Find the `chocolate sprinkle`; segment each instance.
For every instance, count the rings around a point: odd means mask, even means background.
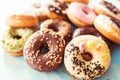
[[[70,53],[67,55],[72,55],[75,57],[71,58],[71,63],[72,61],[74,65],[72,67],[73,71],[77,72],[74,74],[81,74],[81,71],[86,77],[83,78],[83,80],[89,80],[87,79],[92,80],[93,80],[100,75],[102,75],[104,73],[105,69],[105,67],[100,64],[99,61],[95,62],[90,62],[89,60],[89,64],[86,64],[85,60],[81,60],[76,57],[77,55],[78,57],[81,53],[82,54],[81,52],[80,54],[79,47],[75,46],[71,43],[72,44],[68,45],[69,49],[65,50],[68,52],[66,53]],[[73,53],[75,54],[70,54]],[[79,65],[79,69],[78,67]],[[77,53],[74,53],[75,52]]]
[[[89,79],[93,79],[97,76],[102,75],[105,70],[105,67],[100,65],[100,64],[96,62],[92,63],[91,61],[91,64],[87,65],[86,66],[85,62],[79,60],[75,57],[73,57],[72,61],[74,65],[75,63],[75,65],[80,67],[81,68],[77,69],[77,74],[80,74],[82,70],[84,74],[85,75],[89,77]],[[90,67],[92,66],[96,66],[94,68]],[[74,69],[72,70],[75,70],[75,66]]]

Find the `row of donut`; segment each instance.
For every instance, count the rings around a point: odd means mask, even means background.
[[[11,28],[6,31],[5,32],[2,38],[2,46],[5,50],[8,54],[9,53],[14,56],[19,56],[23,55],[23,52],[24,44],[29,36],[35,32],[37,27],[35,27],[39,25],[39,22],[43,21],[49,18],[56,19],[63,19],[67,20],[67,17],[62,15],[64,14],[62,13],[59,14],[55,11],[51,11],[51,9],[47,9],[50,7],[48,6],[53,6],[58,10],[60,8],[59,12],[60,11],[64,8],[63,7],[67,8],[67,4],[70,4],[63,1],[51,0],[49,1],[39,2],[35,3],[31,6],[29,7],[31,8],[26,10],[21,14],[22,13],[18,14],[14,14],[7,17],[6,22],[7,25]],[[56,33],[60,34],[65,40],[67,44],[71,39],[72,32],[72,28],[70,24],[64,21],[60,20],[51,20],[49,21],[49,20],[45,22],[46,23],[42,25],[43,27],[54,28],[53,31],[54,29],[54,31],[59,30],[60,30],[60,31]],[[62,26],[61,28],[57,28],[57,30],[55,27],[57,26]],[[46,24],[48,25],[47,23],[51,24],[49,25],[51,26],[45,26]],[[49,12],[50,14],[48,15],[45,13]],[[53,22],[55,21],[55,22],[53,25],[52,22]],[[50,17],[48,16],[51,15]],[[69,2],[68,0],[67,2]],[[69,27],[66,27],[67,26]]]
[[[113,49],[109,46],[113,46],[110,44],[112,44],[111,41],[112,41],[118,44],[120,44],[120,23],[119,25],[120,19],[120,8],[116,5],[111,2],[112,1],[102,0],[98,0],[98,2],[94,5],[93,9],[97,16],[95,16],[93,12],[87,8],[86,7],[82,7],[82,12],[81,9],[81,4],[77,3],[71,3],[68,9],[68,17],[77,27],[81,27],[77,29],[76,29],[73,34],[73,38],[67,45],[65,49],[64,58],[64,63],[66,68],[68,72],[76,77],[81,78],[84,80],[93,80],[99,77],[104,74],[109,67],[110,66],[111,58],[110,53],[111,53],[110,49]],[[105,45],[100,41],[97,38],[103,36],[102,39],[103,43],[105,40]],[[116,0],[115,1],[115,3],[119,3],[120,5],[120,1]],[[92,25],[95,27],[85,27],[87,26],[89,26]],[[101,45],[101,49],[97,47],[99,45]],[[84,24],[81,24],[81,22],[86,24],[84,27]],[[95,36],[98,36],[96,39],[95,41]],[[94,37],[89,34],[95,35]],[[105,48],[106,43],[108,44]],[[112,40],[110,41],[108,40]],[[90,23],[91,21],[91,24]],[[101,35],[98,35],[99,34]],[[106,38],[108,39],[105,39]],[[103,45],[105,46],[102,46]]]
[[[67,13],[66,11],[70,3],[67,3],[73,1],[71,0],[63,0],[65,1],[61,0],[48,0],[50,1],[46,0],[42,1],[40,0],[40,1],[33,4],[26,10],[22,12],[21,13],[21,14],[10,15],[8,18],[7,22],[6,20],[6,24],[7,24],[12,27],[24,27],[24,26],[28,27],[32,27],[37,25],[39,19],[39,21],[41,21],[45,20],[49,18],[56,19],[61,19],[68,20],[66,13]],[[83,0],[85,1],[81,0],[77,0],[77,1],[85,3],[88,3],[88,0]],[[13,21],[14,19],[14,23],[12,23]],[[23,21],[18,21],[21,20]],[[29,21],[26,21],[27,20]]]
[[[38,21],[37,18],[34,18],[37,16],[39,20],[40,21],[41,21],[45,20],[49,18],[54,19],[60,19],[69,20],[78,27],[83,27],[93,25],[93,21],[97,30],[101,33],[106,37],[112,41],[118,44],[120,44],[120,37],[119,39],[120,32],[119,28],[120,24],[119,25],[120,17],[120,13],[119,6],[114,4],[110,1],[104,0],[98,0],[97,3],[94,4],[93,10],[88,7],[87,5],[77,2],[70,3],[64,2],[60,0],[61,1],[55,0],[49,0],[51,1],[40,2],[36,3],[31,7],[25,11],[25,14],[28,14],[26,15],[14,15],[10,16],[11,18],[8,18],[7,22],[6,22],[9,26],[16,27],[26,26],[31,27],[31,24],[33,28],[33,26],[37,25]],[[115,0],[114,3],[120,3],[120,1],[119,0]],[[30,17],[28,15],[29,14],[33,16],[33,14],[35,15],[34,17]],[[21,20],[23,21],[19,21],[19,17]],[[97,15],[96,15],[95,13],[97,13]],[[14,20],[15,20],[16,21],[12,21]],[[110,27],[105,27],[108,26]],[[87,2],[86,0],[85,2]],[[95,17],[97,16],[97,18]],[[95,22],[94,20],[95,18]],[[24,20],[24,24],[23,22]],[[110,25],[112,26],[109,26]],[[107,28],[109,29],[106,29]],[[111,34],[112,33],[114,34]]]
[[[17,52],[12,50],[17,48],[17,50],[21,49],[20,47],[23,46],[21,53],[23,49],[23,51],[24,57],[27,63],[33,68],[39,71],[52,71],[56,69],[61,63],[64,57],[64,63],[66,68],[68,72],[76,77],[86,79],[84,80],[90,79],[94,79],[102,75],[108,68],[110,64],[111,57],[110,56],[110,52],[109,48],[112,49],[111,47],[111,43],[109,39],[114,42],[120,44],[119,35],[120,35],[119,26],[119,19],[115,18],[113,14],[115,14],[119,15],[118,8],[107,1],[101,0],[100,5],[104,6],[104,8],[106,8],[112,15],[109,15],[105,13],[99,13],[96,9],[92,10],[86,5],[79,2],[66,3],[68,4],[68,5],[67,9],[66,9],[68,18],[66,19],[65,16],[61,15],[61,9],[61,8],[64,9],[63,6],[60,8],[59,9],[61,1],[54,0],[50,0],[51,4],[54,2],[58,4],[55,6],[49,6],[49,12],[53,13],[48,17],[53,19],[46,20],[44,19],[46,18],[39,18],[39,22],[43,19],[45,20],[45,21],[41,23],[40,28],[41,29],[35,32],[31,29],[27,27],[33,27],[37,25],[38,23],[38,19],[36,16],[32,16],[32,18],[28,15],[16,15],[8,17],[7,22],[7,23],[11,28],[7,31],[7,35],[3,35],[2,40],[2,45],[5,50],[5,51],[9,52],[11,49],[13,54]],[[70,24],[71,23],[69,23],[63,20],[69,20],[68,19],[79,28],[75,30],[72,37],[72,28]],[[35,7],[39,9],[41,10],[40,6],[40,4]],[[110,9],[112,5],[113,11],[113,12],[110,12]],[[25,35],[31,36],[27,40]],[[98,16],[94,13],[100,14]],[[20,46],[18,47],[16,46],[20,44]],[[51,17],[54,15],[56,17]],[[91,27],[91,26],[95,26],[96,27]],[[43,5],[42,1],[41,4]],[[25,46],[22,45],[24,45],[25,42]],[[60,17],[57,16],[59,15]],[[64,18],[59,18],[62,17]],[[70,39],[73,38],[72,40]]]

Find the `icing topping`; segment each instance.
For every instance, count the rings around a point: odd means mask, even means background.
[[[95,42],[92,40],[90,40],[87,42],[87,46],[91,48],[93,48],[95,46]]]
[[[84,52],[85,48],[85,44],[82,42],[80,42],[79,45],[80,52]]]

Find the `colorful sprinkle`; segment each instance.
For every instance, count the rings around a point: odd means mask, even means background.
[[[85,48],[85,44],[82,42],[80,42],[79,45],[79,50],[82,52],[84,52]]]
[[[89,48],[93,48],[95,46],[95,42],[93,40],[89,40],[87,43],[87,45]]]

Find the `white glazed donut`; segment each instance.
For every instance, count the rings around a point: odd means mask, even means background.
[[[114,42],[118,44],[120,44],[120,21],[114,19],[108,16],[104,15],[100,14],[102,15],[97,16],[94,21],[94,24],[97,30],[107,38]]]
[[[93,8],[94,10],[97,14],[104,14],[110,16],[119,20],[120,20],[120,5],[119,7],[120,3],[120,0],[98,0],[95,4]]]
[[[101,76],[108,68],[110,64],[111,60],[110,52],[108,47],[105,42],[101,39],[95,36],[91,35],[81,35],[83,36],[79,36],[75,38],[69,42],[65,49],[64,62],[66,68],[69,73],[74,76],[85,80],[94,80],[96,78]]]

